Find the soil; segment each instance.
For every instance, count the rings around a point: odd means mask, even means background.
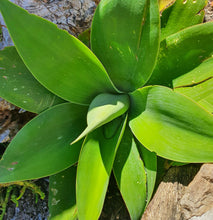
[[[43,13],[46,15],[44,17],[52,21],[57,24],[62,28],[67,30],[72,34],[77,36],[77,35],[90,26],[92,15],[99,0],[71,1],[49,0],[12,0],[23,7],[31,10],[36,8],[37,14],[41,15]],[[17,208],[14,203],[10,201],[7,207],[7,211],[4,220],[44,220],[48,218],[48,177],[34,182],[43,189],[41,190],[47,195],[43,201],[39,198],[36,204],[35,195],[28,189],[19,201],[19,205]],[[0,155],[2,155],[7,145],[22,126],[36,115],[34,114],[23,111],[0,98]],[[113,177],[112,175],[110,182],[103,210],[101,215],[100,220],[114,220],[119,219],[126,220],[130,219],[129,215]],[[205,10],[206,12],[205,21],[213,20],[213,1],[211,0]],[[0,42],[0,49],[6,45],[12,45],[11,39],[5,31],[3,42]],[[26,2],[34,3],[34,7],[28,7]],[[64,13],[62,16],[62,8]],[[72,19],[68,19],[71,15]],[[189,182],[194,178],[192,177]],[[69,10],[71,6],[72,10]],[[2,22],[1,18],[0,22]]]
[[[44,220],[48,218],[48,187],[49,183],[48,178],[44,178],[36,181],[34,183],[41,188],[41,189],[46,195],[43,201],[40,197],[37,202],[35,194],[33,194],[31,190],[27,189],[24,194],[18,202],[18,207],[16,207],[16,204],[11,201],[9,202],[6,214],[4,217],[4,220]]]

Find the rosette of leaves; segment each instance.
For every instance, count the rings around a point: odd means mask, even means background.
[[[206,1],[179,0],[164,11],[160,20],[158,0],[102,0],[96,9],[91,28],[91,50],[77,39],[50,22],[29,13],[7,0],[0,0],[0,9],[15,45],[0,52],[1,78],[0,96],[20,107],[39,114],[22,128],[10,144],[0,162],[0,183],[27,180],[50,176],[50,188],[49,203],[51,219],[67,219],[94,220],[99,218],[103,205],[111,173],[113,172],[131,219],[139,219],[151,197],[155,183],[157,166],[157,156],[184,163],[194,163],[213,162],[213,118],[211,113],[213,109],[213,22],[201,24],[204,14],[202,10]]]

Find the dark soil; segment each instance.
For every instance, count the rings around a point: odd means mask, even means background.
[[[116,183],[114,176],[112,176],[110,180],[110,181],[106,197],[105,202],[100,219],[101,220],[118,220],[116,219],[125,220],[130,220],[129,214],[127,210],[124,202],[122,198],[119,190]]]
[[[41,200],[40,197],[36,203],[36,198],[35,194],[32,193],[32,191],[27,189],[25,193],[18,203],[19,203],[18,207],[11,201],[9,202],[6,215],[5,214],[4,220],[43,220],[47,219],[48,215],[48,196],[46,196],[44,200]],[[40,186],[41,190],[47,195],[48,195],[48,178],[47,178],[36,181],[36,185]]]
[[[4,220],[44,220],[48,219],[48,178],[44,178],[39,180],[35,182],[41,189],[46,195],[44,201],[39,198],[37,202],[36,201],[35,193],[34,195],[31,190],[27,190],[23,196],[19,201],[18,208],[11,200],[8,204],[7,212],[5,216],[4,215]],[[99,219],[102,220],[130,220],[130,218],[127,210],[119,191],[117,187],[116,182],[112,175],[106,197],[105,202],[102,213]]]

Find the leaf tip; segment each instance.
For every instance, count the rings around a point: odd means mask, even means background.
[[[88,128],[88,126],[75,140],[70,143],[70,145],[73,145],[74,144],[84,137],[89,133]]]

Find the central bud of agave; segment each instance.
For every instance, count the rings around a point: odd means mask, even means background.
[[[82,132],[78,138],[74,140],[71,144],[75,143],[92,131],[101,126],[109,122],[125,113],[128,109],[130,104],[129,96],[126,94],[116,94],[102,93],[95,97],[91,103],[88,110],[87,117],[87,125],[86,129]]]

